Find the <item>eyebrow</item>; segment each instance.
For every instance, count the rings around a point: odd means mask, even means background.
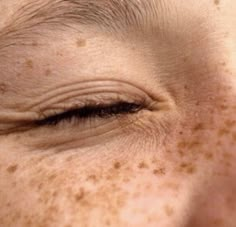
[[[129,26],[136,27],[140,27],[142,21],[145,21],[145,15],[148,11],[148,7],[151,8],[150,3],[152,1],[140,0],[32,0],[21,7],[11,16],[10,21],[7,26],[0,31],[0,49],[3,48],[3,42],[6,47],[16,45],[22,40],[32,39],[32,35],[41,35],[40,31],[53,29],[71,27],[69,28],[79,29],[77,25],[96,25],[107,30],[112,32],[116,31],[123,30]]]

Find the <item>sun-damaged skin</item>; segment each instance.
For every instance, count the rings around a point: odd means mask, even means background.
[[[154,8],[159,1],[162,6],[157,18],[150,16],[142,32],[131,28],[126,31],[124,35],[107,33],[95,26],[86,27],[81,25],[79,34],[72,30],[57,31],[37,39],[32,36],[31,45],[12,47],[0,56],[0,227],[69,227],[120,226],[199,227],[236,227],[236,221],[236,52],[236,2],[232,0],[166,1],[151,0]],[[24,123],[80,106],[87,102],[108,104],[118,100],[143,104],[144,108],[136,113],[108,118],[101,118],[65,121],[55,126],[38,126]],[[31,0],[2,0],[0,4],[1,28],[19,6]]]

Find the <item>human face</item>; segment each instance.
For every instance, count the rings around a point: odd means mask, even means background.
[[[236,2],[232,0],[188,0],[134,0],[130,1],[112,0],[66,0],[37,1],[29,0],[1,0],[0,7],[1,20],[0,25],[0,220],[0,227],[39,226],[75,227],[80,226],[105,226],[216,227],[235,227],[236,219],[236,101]]]

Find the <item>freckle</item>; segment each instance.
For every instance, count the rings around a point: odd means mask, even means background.
[[[212,160],[214,157],[212,153],[211,152],[207,152],[205,155],[205,158],[208,160]]]
[[[97,175],[92,174],[94,175],[89,175],[87,178],[87,180],[95,182],[99,181],[98,180],[96,176]]]
[[[58,56],[63,56],[63,53],[62,53],[58,51],[56,54]]]
[[[85,194],[84,189],[82,188],[80,188],[80,190],[75,196],[75,200],[78,202],[84,198]]]
[[[203,130],[204,129],[204,125],[201,123],[197,124],[193,129],[195,131]]]
[[[187,154],[181,150],[178,150],[178,154],[182,157],[183,157]]]
[[[16,172],[18,168],[18,165],[12,165],[7,168],[7,172],[12,173]]]
[[[115,170],[116,169],[120,169],[121,167],[121,166],[120,162],[115,162],[113,166]]]
[[[50,182],[55,180],[56,176],[57,178],[56,174],[53,174],[48,177],[48,181],[50,181]]]
[[[66,158],[66,162],[72,162],[74,159],[74,155],[72,155]]]
[[[224,111],[228,110],[228,106],[227,106],[223,104],[219,106],[220,110]]]
[[[160,168],[158,169],[154,169],[153,172],[154,175],[164,175],[166,173],[165,168]]]
[[[189,166],[186,170],[186,171],[188,174],[192,174],[196,172],[196,170],[194,166]]]
[[[0,86],[0,94],[4,94],[5,93],[7,89],[5,88],[7,88],[5,84],[3,83],[1,83]]]
[[[188,86],[186,85],[184,85],[184,89],[187,90],[188,90]]]
[[[220,0],[214,0],[214,4],[217,5],[221,4],[220,3]]]
[[[183,62],[187,62],[188,61],[188,57],[185,56],[183,59]]]
[[[232,160],[233,156],[232,154],[228,152],[224,152],[223,155],[224,159],[231,160]]]
[[[236,132],[233,132],[232,135],[234,141],[236,142]]]
[[[201,143],[198,141],[194,141],[190,143],[189,142],[188,148],[190,149],[195,148],[201,146]]]
[[[31,60],[27,60],[25,63],[28,68],[33,69],[33,61]]]
[[[164,186],[162,187],[173,190],[178,191],[180,186],[176,183],[170,182],[168,182],[162,185]]]
[[[130,179],[128,177],[124,177],[123,182],[126,183],[130,182]]]
[[[35,47],[39,45],[38,44],[37,42],[33,42],[32,45],[33,46]]]
[[[218,218],[216,219],[215,220],[214,218],[213,223],[216,227],[219,226],[219,227],[223,225],[224,223],[224,221],[222,219]]]
[[[52,194],[52,197],[57,197],[58,193],[58,191],[54,191]]]
[[[221,136],[219,137],[226,135],[230,133],[231,132],[227,129],[223,128],[218,131],[218,136]]]
[[[179,142],[177,146],[179,147],[177,148],[186,148],[188,145],[188,143],[184,141],[180,142]]]
[[[110,226],[111,224],[110,220],[106,220],[106,222],[105,222],[107,226]]]
[[[230,128],[234,127],[236,125],[236,121],[234,120],[227,120],[224,122],[227,127]]]
[[[147,168],[148,168],[148,166],[145,162],[141,162],[140,164],[139,162],[138,168],[142,169]]]
[[[196,170],[195,166],[190,163],[182,163],[180,166],[179,171],[189,173],[187,174],[192,174],[196,172]]]
[[[164,209],[167,216],[172,216],[174,214],[174,210],[173,207],[172,207],[168,205],[166,205]]]
[[[51,70],[49,69],[48,68],[45,72],[45,75],[48,76],[51,74]]]
[[[76,43],[77,45],[77,47],[85,47],[87,43],[86,40],[82,39],[78,39]]]

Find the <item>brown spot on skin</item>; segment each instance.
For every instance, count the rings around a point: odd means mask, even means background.
[[[178,154],[182,157],[186,156],[185,155],[185,152],[181,150],[178,150]]]
[[[160,168],[158,169],[154,169],[153,172],[154,175],[164,175],[166,172],[165,168]]]
[[[231,128],[235,126],[236,124],[236,120],[227,120],[224,122],[226,127]]]
[[[18,165],[12,165],[7,168],[7,172],[11,173],[15,173],[17,171],[18,167]]]
[[[172,207],[168,205],[166,205],[164,209],[167,216],[172,216],[174,214],[174,210],[173,207]]]
[[[54,181],[57,176],[56,174],[53,174],[48,177],[48,181],[50,182]]]
[[[201,143],[198,141],[194,141],[190,143],[189,144],[188,148],[190,149],[195,148],[201,146]]]
[[[58,51],[56,54],[58,56],[63,56],[63,53],[62,53]]]
[[[164,187],[166,189],[175,190],[173,191],[178,191],[180,187],[179,184],[172,182],[167,182],[163,184],[162,187]]]
[[[91,181],[95,182],[94,183],[98,181],[97,177],[95,176],[97,175],[89,175],[87,178],[87,180]]]
[[[184,89],[187,90],[189,89],[187,85],[184,85]]]
[[[233,132],[232,135],[233,140],[236,142],[236,132]]]
[[[142,169],[147,168],[148,168],[148,166],[145,162],[141,162],[140,164],[139,162],[138,168]]]
[[[223,136],[227,135],[231,132],[227,129],[225,128],[223,128],[219,130],[218,134],[220,137]]]
[[[78,39],[76,43],[77,47],[85,47],[87,43],[86,40],[82,39]]]
[[[180,172],[184,172],[188,174],[192,174],[196,172],[196,168],[193,164],[189,163],[182,163],[181,165],[180,163],[179,170]]]
[[[45,75],[48,76],[51,74],[51,70],[49,69],[48,68],[45,72]]]
[[[220,0],[214,0],[214,4],[218,6],[220,4]]]
[[[204,129],[204,125],[201,123],[197,124],[193,129],[193,131],[197,131],[202,130]]]
[[[219,227],[223,225],[224,223],[224,221],[220,218],[215,219],[213,221],[213,225],[214,223],[215,227]]]
[[[228,152],[224,152],[223,155],[224,159],[228,160],[232,160],[233,156],[232,154]]]
[[[6,87],[7,89],[6,84],[2,83],[1,83],[0,86],[0,94],[4,94],[6,91]]]
[[[31,60],[27,60],[25,63],[26,65],[29,69],[33,69],[33,61]]]
[[[188,143],[184,141],[183,141],[179,143],[178,143],[177,147],[182,149],[187,147],[188,145]]]
[[[188,61],[188,57],[185,56],[183,59],[183,62],[186,63]]]
[[[226,66],[226,62],[221,62],[223,63],[220,63],[221,66]]]
[[[37,47],[38,45],[38,43],[36,41],[32,43],[32,46]]]
[[[85,194],[85,193],[83,188],[80,188],[80,191],[76,194],[75,195],[75,200],[78,202],[84,198]]]
[[[211,152],[207,152],[205,155],[205,157],[207,160],[211,160],[215,157],[214,156]]]
[[[228,110],[228,106],[227,106],[223,104],[221,105],[219,105],[219,109],[223,111],[224,111]]]
[[[115,162],[113,166],[115,170],[116,169],[120,169],[121,167],[121,166],[120,162]]]

